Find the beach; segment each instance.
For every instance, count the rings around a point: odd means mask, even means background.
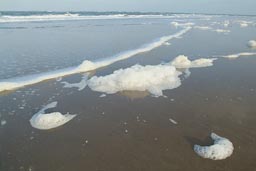
[[[253,148],[256,144],[256,106],[254,105],[256,97],[256,82],[255,78],[256,66],[256,49],[247,45],[250,40],[255,40],[256,16],[203,15],[199,14],[105,14],[99,15],[77,14],[51,14],[40,18],[37,13],[18,16],[14,17],[0,17],[0,59],[0,78],[1,162],[0,167],[5,171],[68,171],[72,170],[81,171],[86,170],[109,171],[170,170],[185,171],[194,170],[203,171],[230,170],[235,171],[255,169],[256,152]],[[193,149],[196,144],[209,146],[214,143],[209,136],[212,132],[229,139],[234,145],[233,155],[224,160],[216,161],[203,158],[197,155]],[[48,108],[42,114],[54,112],[75,115],[69,122],[55,128],[44,130],[31,126],[31,118],[51,102],[57,102],[56,107]],[[179,64],[172,62],[176,59],[182,59]]]

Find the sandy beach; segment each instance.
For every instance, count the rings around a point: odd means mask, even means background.
[[[87,170],[94,171],[157,171],[173,170],[178,171],[239,171],[244,170],[253,171],[255,167],[256,150],[254,148],[256,144],[256,117],[255,113],[256,85],[255,75],[256,69],[256,49],[248,46],[248,41],[255,39],[256,17],[243,16],[181,15],[173,17],[150,17],[107,19],[93,19],[41,21],[3,22],[0,26],[1,48],[0,91],[0,116],[1,124],[0,133],[1,167],[3,171],[82,171]],[[209,136],[212,132],[229,139],[234,145],[233,155],[224,160],[216,161],[203,158],[197,155],[193,149],[195,144],[210,146],[214,143]],[[30,119],[45,106],[55,101],[59,103],[55,107],[47,109],[43,113],[59,112],[63,114],[75,114],[75,118],[60,126],[47,130],[40,130],[31,126]],[[191,62],[181,69],[170,62],[180,55],[185,55]],[[93,69],[78,71],[77,69],[85,60],[92,61]],[[206,64],[201,61],[192,61],[202,59],[215,59]],[[40,78],[41,80],[30,85],[26,82]],[[241,24],[241,20],[250,22],[246,28]],[[4,86],[9,87],[15,84],[15,88],[6,91]],[[184,30],[188,30],[179,36],[170,37]],[[62,69],[67,70],[72,74],[63,74]],[[174,72],[170,75],[165,75],[164,71]],[[247,55],[235,55],[246,51]],[[54,77],[53,72],[63,75]],[[149,78],[144,80],[147,74],[152,74]],[[134,76],[139,74],[145,75],[138,78]],[[222,24],[228,21],[228,27]],[[121,59],[120,54],[124,56],[129,56]],[[51,74],[51,79],[47,78]]]

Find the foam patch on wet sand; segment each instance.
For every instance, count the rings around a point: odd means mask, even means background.
[[[214,144],[210,146],[206,146],[194,145],[194,151],[200,156],[204,158],[215,160],[221,160],[225,159],[233,154],[234,147],[231,141],[230,142],[227,138],[221,137],[214,133],[213,134],[212,132],[211,137],[214,141]]]
[[[129,68],[116,70],[112,74],[104,76],[99,77],[95,76],[88,80],[88,86],[94,91],[100,92],[108,94],[112,94],[123,91],[127,90],[128,91],[146,91],[150,92],[153,96],[163,96],[163,90],[173,89],[178,87],[181,85],[181,81],[179,77],[182,73],[178,71],[173,66],[160,64],[161,65],[146,65],[148,66],[135,65]]]
[[[77,88],[79,92],[80,91],[83,90],[87,85],[87,83],[88,75],[85,75],[85,77],[84,75],[79,83],[74,83],[62,82],[60,83],[64,84],[64,88]]]
[[[57,102],[52,102],[41,109],[40,111],[33,115],[33,116],[30,120],[30,125],[31,123],[32,127],[43,130],[46,130],[58,127],[65,124],[74,118],[77,115],[72,115],[68,113],[63,115],[59,112],[45,113],[45,110],[52,108],[54,108],[57,106]]]
[[[218,58],[210,58],[212,59],[205,58],[201,58],[193,61],[189,60],[187,56],[181,55],[177,56],[171,63],[171,65],[175,66],[177,68],[193,68],[208,67],[213,65],[213,61],[217,59]]]
[[[61,77],[78,73],[86,72],[97,69],[98,68],[107,66],[114,63],[118,61],[127,59],[138,54],[150,51],[162,45],[166,42],[172,40],[170,39],[179,38],[184,34],[187,33],[191,28],[192,27],[187,27],[172,35],[166,36],[164,36],[148,44],[142,46],[136,49],[130,50],[105,59],[94,61],[94,62],[86,60],[80,65],[76,67],[72,67],[68,68],[45,73],[37,74],[26,76],[1,80],[0,81],[0,92],[2,91],[11,90],[38,83],[47,80]]]
[[[235,54],[227,55],[221,57],[233,59],[238,58],[242,56],[255,56],[256,54],[256,52],[244,52]]]

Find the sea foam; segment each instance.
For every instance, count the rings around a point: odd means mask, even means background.
[[[234,147],[231,141],[230,141],[226,138],[216,135],[218,134],[213,133],[212,132],[211,137],[214,141],[214,144],[210,146],[206,146],[194,145],[194,151],[200,156],[204,158],[206,158],[214,160],[221,160],[225,159],[233,154]]]
[[[195,26],[192,28],[196,29],[203,30],[212,30],[212,28],[208,26]]]
[[[149,65],[143,66],[139,65],[135,65],[129,68],[116,70],[112,74],[104,76],[95,76],[88,80],[88,86],[94,91],[100,92],[108,94],[113,94],[118,92],[127,91],[147,91],[155,96],[163,96],[163,90],[173,89],[178,87],[181,85],[181,81],[179,77],[182,73],[176,70],[176,68],[170,65],[165,65],[161,64],[159,65]]]
[[[188,22],[186,23],[172,22],[170,24],[175,27],[177,28],[178,27],[190,27],[194,25],[195,23]]]
[[[37,83],[47,80],[55,78],[61,77],[78,73],[91,71],[101,67],[104,67],[114,63],[118,61],[127,59],[138,54],[150,51],[162,45],[166,42],[172,40],[170,39],[179,38],[184,34],[187,33],[191,28],[192,27],[187,27],[172,35],[166,36],[164,36],[148,44],[146,44],[136,49],[131,50],[127,51],[124,52],[111,57],[106,58],[101,60],[91,61],[86,60],[82,62],[83,63],[76,67],[71,67],[64,69],[38,74],[14,78],[12,78],[4,80],[0,80],[0,91],[11,90]]]
[[[215,31],[213,32],[221,33],[225,33],[226,34],[232,32],[230,30],[220,29],[216,29],[212,31]]]
[[[64,88],[77,88],[79,92],[80,91],[84,89],[85,87],[86,89],[87,83],[88,75],[84,75],[79,83],[69,83],[64,81],[60,83],[64,84]]]
[[[177,68],[193,68],[208,67],[213,65],[213,61],[217,59],[218,58],[210,58],[212,59],[205,58],[201,58],[193,61],[189,60],[187,56],[181,55],[177,56],[172,62],[171,60],[171,65],[175,66]]]
[[[41,109],[40,111],[33,115],[33,116],[30,120],[32,127],[43,130],[46,130],[58,127],[65,124],[66,123],[73,119],[76,115],[66,114],[64,115],[59,112],[45,113],[45,110],[52,108],[54,108],[57,106],[57,102],[52,102]]]
[[[256,55],[256,52],[244,52],[235,54],[227,55],[221,57],[233,59],[238,58],[242,56],[252,56]]]

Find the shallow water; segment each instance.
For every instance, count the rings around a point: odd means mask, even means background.
[[[121,68],[128,68],[135,64],[148,65],[157,65],[163,62],[169,62],[177,56],[184,54],[193,60],[202,57],[220,57],[211,67],[190,69],[191,75],[187,78],[181,76],[182,83],[180,87],[170,90],[162,91],[166,97],[153,97],[147,92],[135,92],[127,91],[101,97],[102,93],[93,91],[88,87],[81,91],[76,88],[63,88],[62,81],[77,83],[81,80],[82,74],[77,74],[63,77],[61,81],[54,79],[46,81],[15,90],[2,92],[0,96],[0,119],[7,122],[0,127],[1,155],[1,170],[10,171],[36,171],[105,170],[109,171],[118,170],[128,171],[133,170],[200,170],[219,170],[227,171],[254,170],[256,155],[254,148],[256,144],[256,108],[255,104],[256,94],[256,82],[255,78],[256,66],[256,56],[241,57],[233,60],[223,58],[219,56],[243,52],[256,52],[245,45],[248,41],[255,38],[256,28],[254,24],[242,29],[236,21],[243,20],[256,21],[254,17],[227,16],[223,17],[214,16],[207,20],[202,20],[192,16],[181,18],[184,22],[193,22],[197,25],[203,25],[230,30],[230,34],[218,33],[213,31],[193,29],[179,39],[172,39],[169,46],[163,45],[148,52],[142,53],[91,72],[89,77],[96,76],[105,76]],[[124,51],[136,48],[144,44],[163,36],[173,34],[182,29],[173,27],[169,24],[176,18],[143,19],[56,21],[8,23],[1,23],[0,36],[0,52],[0,80],[69,67],[78,65],[85,59],[93,60],[108,57]],[[209,136],[211,131],[228,138],[234,145],[235,149],[233,155],[225,160],[216,161],[200,158],[193,150],[193,144],[208,145],[212,143]],[[46,111],[77,114],[73,120],[58,128],[44,131],[34,129],[29,122],[30,118],[44,106],[54,101],[58,101],[58,107]],[[210,25],[215,22],[221,22],[228,19],[231,23],[226,29],[220,24]],[[178,124],[173,124],[169,119],[173,119]]]

